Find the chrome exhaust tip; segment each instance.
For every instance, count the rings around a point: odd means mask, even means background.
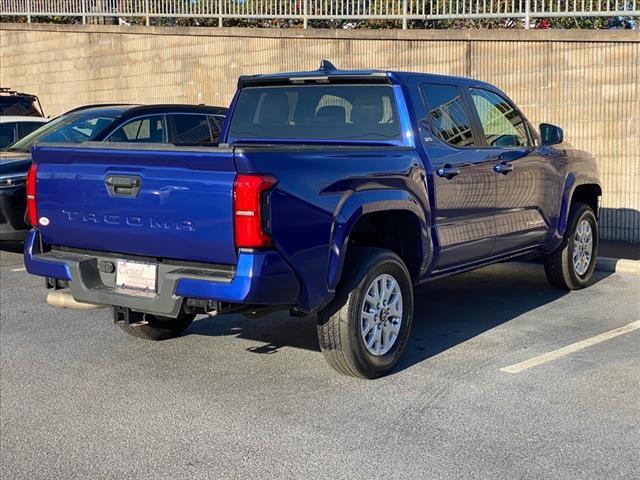
[[[56,308],[66,308],[80,310],[89,310],[103,308],[106,306],[100,305],[77,302],[73,297],[69,291],[63,289],[51,291],[47,296],[47,304]]]

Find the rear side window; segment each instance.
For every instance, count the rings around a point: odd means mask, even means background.
[[[18,125],[19,127],[19,136],[22,137],[30,133],[40,127],[44,125],[44,123],[38,122],[22,122]]]
[[[510,147],[522,147],[530,145],[526,122],[518,110],[517,110],[503,97],[493,92],[487,90],[475,88],[471,88],[470,93],[481,123],[487,142],[490,146],[499,148]]]
[[[16,123],[6,123],[4,124],[0,124],[0,149],[3,149],[16,141]]]
[[[229,134],[230,141],[245,140],[287,139],[295,140],[378,141],[396,141],[401,139],[401,132],[392,87],[388,85],[293,85],[289,86],[247,87],[241,91],[230,125]]]
[[[429,120],[433,131],[435,135],[445,142],[456,147],[469,147],[474,145],[474,141],[472,133],[470,120],[462,99],[461,92],[457,86],[440,84],[422,84],[422,90],[428,110]]]
[[[172,143],[179,144],[217,144],[219,137],[219,129],[213,115],[189,114],[176,114],[171,115],[174,125],[175,134]]]
[[[110,135],[108,140],[112,142],[127,142],[150,143],[167,143],[166,126],[164,115],[154,115],[132,120],[119,128]]]

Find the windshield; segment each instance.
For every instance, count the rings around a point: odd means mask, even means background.
[[[247,87],[241,91],[229,128],[229,142],[258,140],[363,141],[388,142],[402,139],[392,86],[386,85],[339,85],[306,85]]]
[[[36,142],[51,142],[82,143],[88,141],[94,140],[97,135],[114,121],[115,116],[105,114],[101,112],[85,112],[87,111],[63,115],[55,119],[34,131],[9,147],[7,151],[13,151],[28,152]]]

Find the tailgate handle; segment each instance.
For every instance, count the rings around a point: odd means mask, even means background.
[[[139,176],[119,175],[111,175],[106,177],[105,182],[110,195],[113,196],[128,196],[133,197],[137,196],[141,184],[141,180]]]

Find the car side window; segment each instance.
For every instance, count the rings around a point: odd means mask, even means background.
[[[477,88],[470,88],[470,94],[477,112],[488,145],[499,148],[520,147],[530,146],[530,142],[527,130],[527,123],[521,114],[511,103],[501,96],[488,90]]]
[[[221,115],[217,114],[212,116],[211,115],[212,120],[215,125],[217,130],[217,134],[214,140],[219,143],[220,141],[220,136],[226,119],[226,115]]]
[[[225,117],[217,115],[210,115],[207,116],[211,130],[212,139],[213,143],[218,144],[220,141],[220,136]]]
[[[190,144],[217,144],[219,137],[219,130],[216,122],[212,115],[194,114],[175,114],[171,116],[174,122],[175,136],[172,143],[179,144],[183,143]]]
[[[114,142],[128,142],[151,143],[167,143],[166,124],[164,115],[153,115],[132,120],[126,123],[113,132],[109,137],[107,141]]]
[[[428,108],[429,121],[435,135],[445,142],[455,147],[470,147],[474,145],[474,141],[469,116],[464,104],[459,87],[452,85],[426,83],[422,85],[422,91],[425,102]]]
[[[44,123],[38,122],[22,122],[18,124],[19,130],[19,137],[21,138],[44,125]]]
[[[16,141],[16,123],[6,123],[4,124],[0,124],[0,149],[4,148],[10,145]]]

